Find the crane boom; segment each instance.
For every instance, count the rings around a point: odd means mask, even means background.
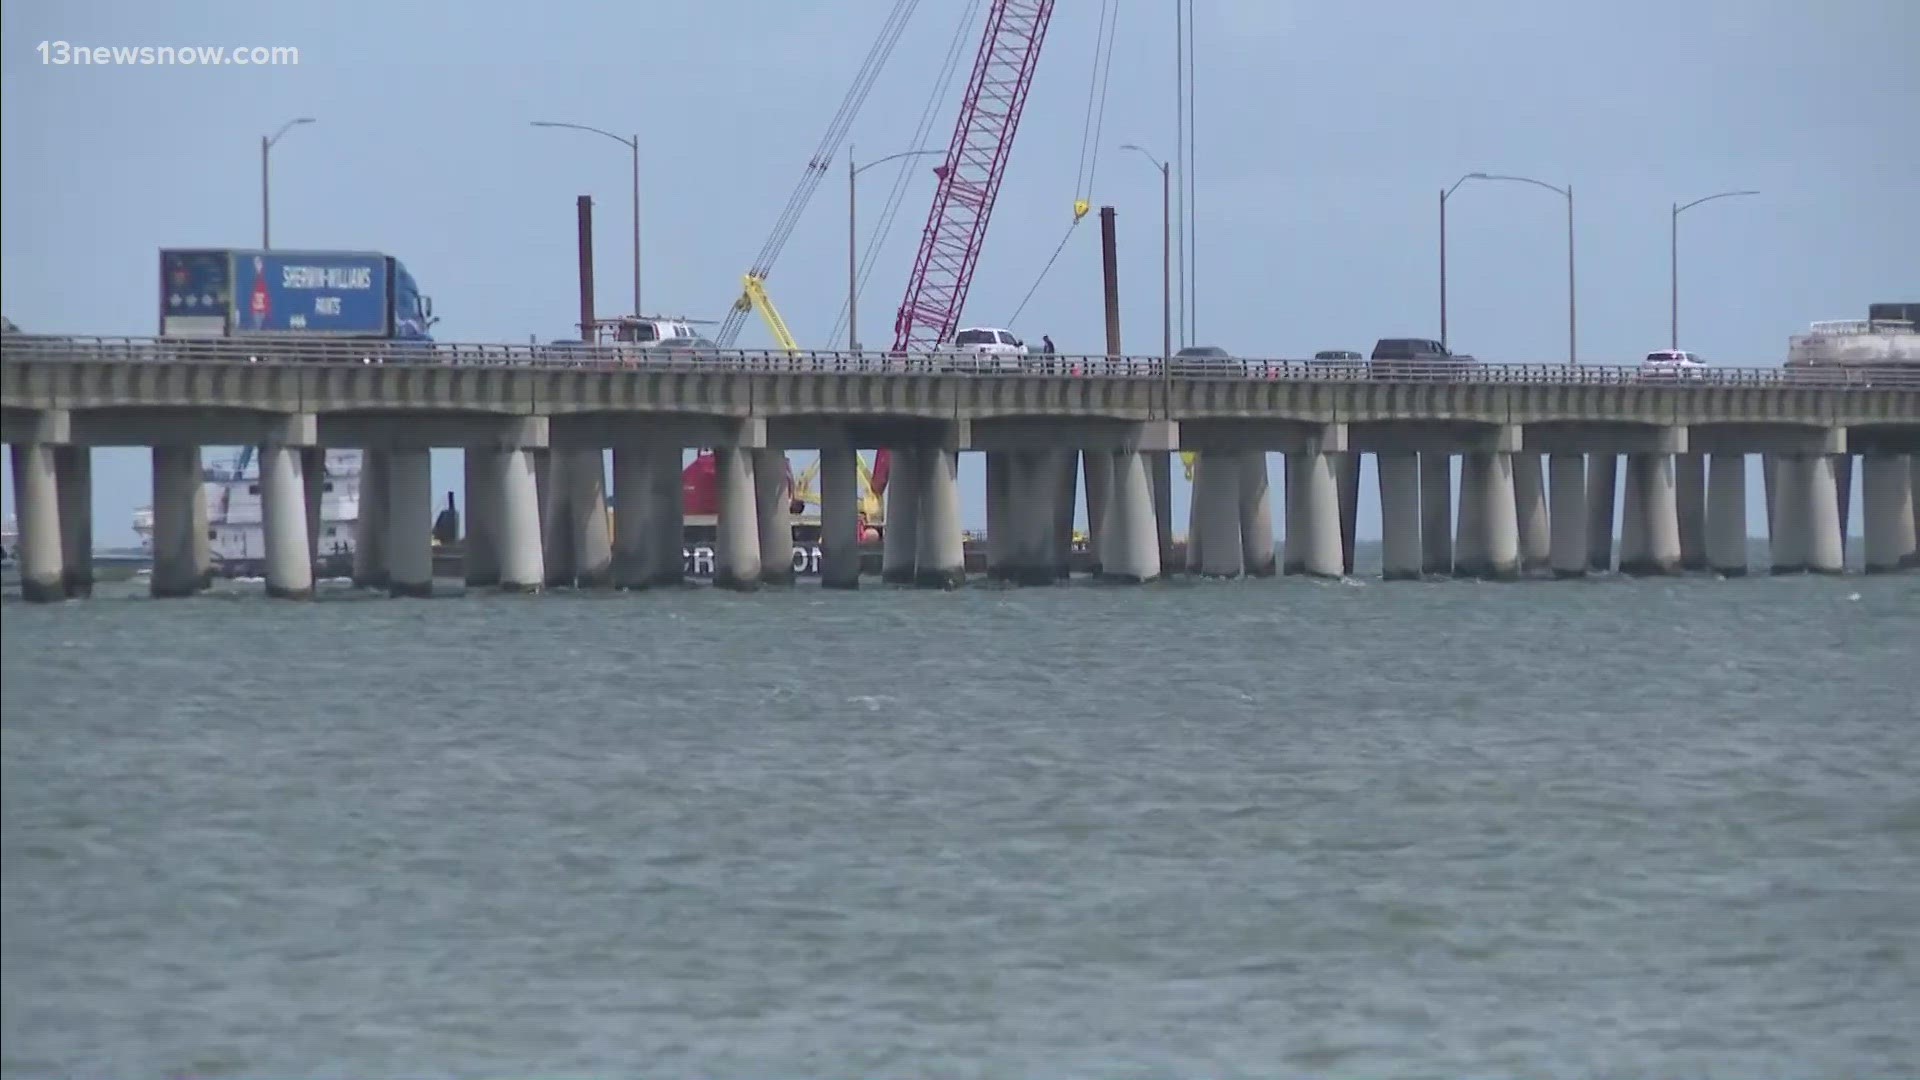
[[[937,172],[940,178],[906,293],[896,318],[894,351],[932,346],[950,337],[961,313],[1053,9],[1055,0],[994,0],[945,162]]]

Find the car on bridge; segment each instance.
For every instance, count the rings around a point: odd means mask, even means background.
[[[1363,354],[1354,350],[1337,349],[1318,351],[1309,364],[1310,375],[1317,378],[1364,378],[1368,373],[1367,360]]]
[[[1007,329],[990,327],[971,327],[958,330],[950,344],[937,348],[938,352],[958,355],[971,362],[962,365],[942,364],[948,371],[963,366],[969,370],[986,370],[1006,372],[1018,372],[1027,369],[1029,350],[1023,341]]]
[[[1672,349],[1650,351],[1644,358],[1639,374],[1642,379],[1699,379],[1707,377],[1707,365],[1698,355],[1687,351]]]
[[[1222,347],[1215,345],[1193,345],[1182,348],[1175,353],[1173,360],[1174,369],[1178,374],[1208,377],[1245,377],[1250,373],[1246,361],[1235,357]]]
[[[1446,381],[1467,377],[1479,362],[1471,354],[1455,354],[1443,343],[1435,339],[1386,338],[1377,340],[1370,357],[1367,374],[1372,378],[1426,381]]]

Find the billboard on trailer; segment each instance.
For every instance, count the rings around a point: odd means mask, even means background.
[[[163,249],[160,254],[160,334],[164,336],[222,336],[227,332],[231,300],[231,268],[228,249]]]
[[[390,327],[390,288],[387,257],[377,253],[252,250],[232,252],[231,332],[236,335],[269,334],[386,336]]]

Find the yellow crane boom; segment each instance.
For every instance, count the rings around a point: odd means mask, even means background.
[[[865,458],[855,455],[859,481],[857,496],[859,513],[870,523],[881,522],[884,513],[882,498],[875,492],[873,477]],[[792,499],[810,506],[819,507],[821,502],[815,486],[820,466],[820,458],[816,457],[814,461],[805,467],[794,479]]]
[[[766,290],[763,279],[756,274],[748,273],[743,276],[743,292],[734,305],[735,311],[757,310],[769,328],[778,346],[789,353],[801,351]]]

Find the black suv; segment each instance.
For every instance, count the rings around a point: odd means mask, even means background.
[[[1470,354],[1453,354],[1442,342],[1430,339],[1387,338],[1378,340],[1372,352],[1369,363],[1370,377],[1378,379],[1403,379],[1419,381],[1441,381],[1466,376],[1477,362]]]

